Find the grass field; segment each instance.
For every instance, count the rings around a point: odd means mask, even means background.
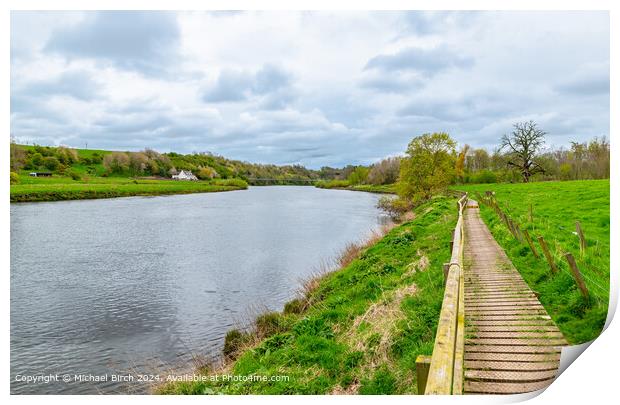
[[[136,179],[116,177],[101,177],[85,178],[81,180],[74,180],[68,177],[55,176],[48,178],[36,178],[22,173],[19,184],[10,185],[10,202],[27,202],[105,198],[145,195],[156,195],[213,192],[238,190],[247,188],[247,184],[240,179],[203,181],[183,181]]]
[[[458,186],[452,188],[469,192],[474,200],[476,192],[494,191],[498,205],[516,222],[531,235],[540,258],[536,259],[526,243],[515,239],[493,209],[481,204],[481,215],[498,242],[504,249],[531,288],[540,294],[540,300],[564,334],[568,341],[573,344],[585,342],[596,338],[602,330],[606,318],[609,298],[610,250],[610,180],[592,180],[588,181],[541,182],[525,184],[494,184]],[[591,297],[589,303],[581,296],[564,256],[565,251],[572,253],[583,276]],[[544,238],[559,269],[558,275],[552,274],[536,238],[539,234]],[[580,222],[587,241],[587,246],[584,256],[580,254],[579,239],[576,233],[576,221]],[[530,221],[529,208],[532,204],[532,221]]]
[[[391,230],[384,238],[366,248],[348,249],[341,259],[342,269],[306,283],[305,293],[285,306],[284,312],[259,315],[251,332],[235,333],[235,339],[248,342],[236,360],[219,369],[212,369],[207,373],[212,376],[220,374],[273,376],[286,374],[291,380],[278,382],[233,382],[229,381],[177,382],[160,387],[158,392],[165,394],[303,394],[348,393],[373,394],[416,393],[415,361],[418,354],[431,354],[443,297],[442,263],[450,259],[449,242],[457,217],[454,198],[438,197],[416,209],[414,219]]]

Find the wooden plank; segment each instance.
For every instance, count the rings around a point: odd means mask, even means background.
[[[527,300],[519,299],[496,299],[494,300],[472,300],[466,303],[468,309],[486,308],[521,307],[530,307],[530,306],[538,308],[542,306],[537,300],[531,299]]]
[[[511,338],[470,338],[465,340],[466,345],[483,345],[506,346],[536,346],[540,347],[547,346],[566,346],[566,341],[562,338],[545,338],[541,339],[531,338],[522,338],[519,336],[515,336]]]
[[[505,382],[528,382],[543,381],[551,379],[554,379],[557,373],[557,369],[553,370],[528,370],[524,371],[504,370],[474,370],[468,369],[465,373],[466,380],[474,381]]]
[[[519,299],[536,298],[535,293],[531,292],[515,293],[499,293],[477,294],[472,293],[470,294],[465,294],[466,301],[477,300],[483,300],[488,299],[486,300],[501,299]]]
[[[520,314],[524,313],[537,314],[546,314],[545,308],[541,305],[513,305],[492,305],[482,306],[478,307],[468,306],[466,310],[468,314],[511,314],[515,313]]]
[[[466,333],[470,332],[527,332],[529,331],[534,332],[559,332],[558,328],[554,325],[549,324],[531,325],[501,325],[470,325],[466,327]]]
[[[518,319],[500,320],[478,319],[466,319],[466,323],[472,327],[487,326],[551,326],[555,326],[551,320],[536,320]]]
[[[471,297],[465,297],[465,300],[468,305],[474,305],[477,303],[500,303],[523,302],[528,302],[532,303],[541,304],[540,303],[535,296],[517,295],[504,294],[502,295],[485,296]]]
[[[518,371],[552,370],[557,371],[559,365],[559,361],[528,362],[520,361],[514,361],[502,360],[498,361],[480,360],[465,360],[465,368],[468,370],[495,370]]]
[[[532,354],[539,353],[560,353],[561,351],[560,346],[510,346],[488,345],[471,345],[466,343],[465,353],[513,353],[528,353]]]
[[[496,288],[500,289],[508,287],[513,288],[530,288],[523,280],[486,280],[482,281],[474,280],[466,283],[466,285],[474,288],[478,287],[479,288]]]
[[[465,381],[465,393],[482,394],[513,394],[530,392],[543,389],[549,386],[554,381],[552,380],[522,383],[505,383],[485,382]]]
[[[475,335],[476,338],[517,338],[521,339],[530,338],[535,338],[539,339],[544,338],[554,338],[563,339],[563,334],[557,330],[551,331],[484,331],[476,330],[468,333],[468,335]]]
[[[526,363],[535,362],[550,362],[555,361],[559,362],[560,358],[560,352],[550,353],[515,353],[507,352],[509,353],[485,352],[469,352],[465,351],[465,361],[473,360],[488,361],[517,361]]]
[[[494,315],[472,314],[466,314],[467,318],[476,321],[484,320],[487,321],[523,321],[546,320],[552,320],[548,315],[541,315],[537,317],[533,316],[529,314],[525,313],[520,315],[516,314],[502,314]]]

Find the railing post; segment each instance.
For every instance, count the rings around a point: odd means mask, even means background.
[[[431,361],[431,356],[425,355],[418,355],[416,362],[417,387],[417,393],[420,395],[424,395],[426,388]]]

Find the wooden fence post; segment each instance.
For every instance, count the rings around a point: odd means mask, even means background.
[[[529,206],[529,219],[530,223],[533,223],[533,210],[532,203],[530,203]]]
[[[539,257],[532,240],[526,228],[523,230],[523,234],[534,256],[538,259]]]
[[[523,242],[523,238],[522,233],[520,226],[516,223],[514,223],[514,226],[518,241],[521,242]]]
[[[580,272],[577,266],[574,258],[572,254],[568,252],[564,254],[564,256],[568,262],[572,272],[577,285],[579,288],[583,296],[587,300],[589,300],[589,293],[583,277]]]
[[[582,256],[585,255],[586,243],[585,237],[579,221],[576,221],[576,230],[580,240],[580,252]]]
[[[416,362],[417,386],[417,393],[420,395],[424,395],[428,378],[428,375],[430,367],[431,359],[433,357],[426,355],[418,355]]]
[[[515,225],[515,224],[511,218],[507,217],[507,221],[509,229],[515,239],[519,240],[519,239]]]
[[[555,263],[554,262],[550,252],[546,243],[543,237],[542,236],[538,236],[538,238],[537,238],[542,249],[546,259],[551,269],[554,274],[558,272],[558,270]]]

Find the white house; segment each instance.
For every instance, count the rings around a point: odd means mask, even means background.
[[[172,175],[172,179],[175,180],[198,180],[198,178],[190,171],[181,170],[178,174],[174,175]]]

